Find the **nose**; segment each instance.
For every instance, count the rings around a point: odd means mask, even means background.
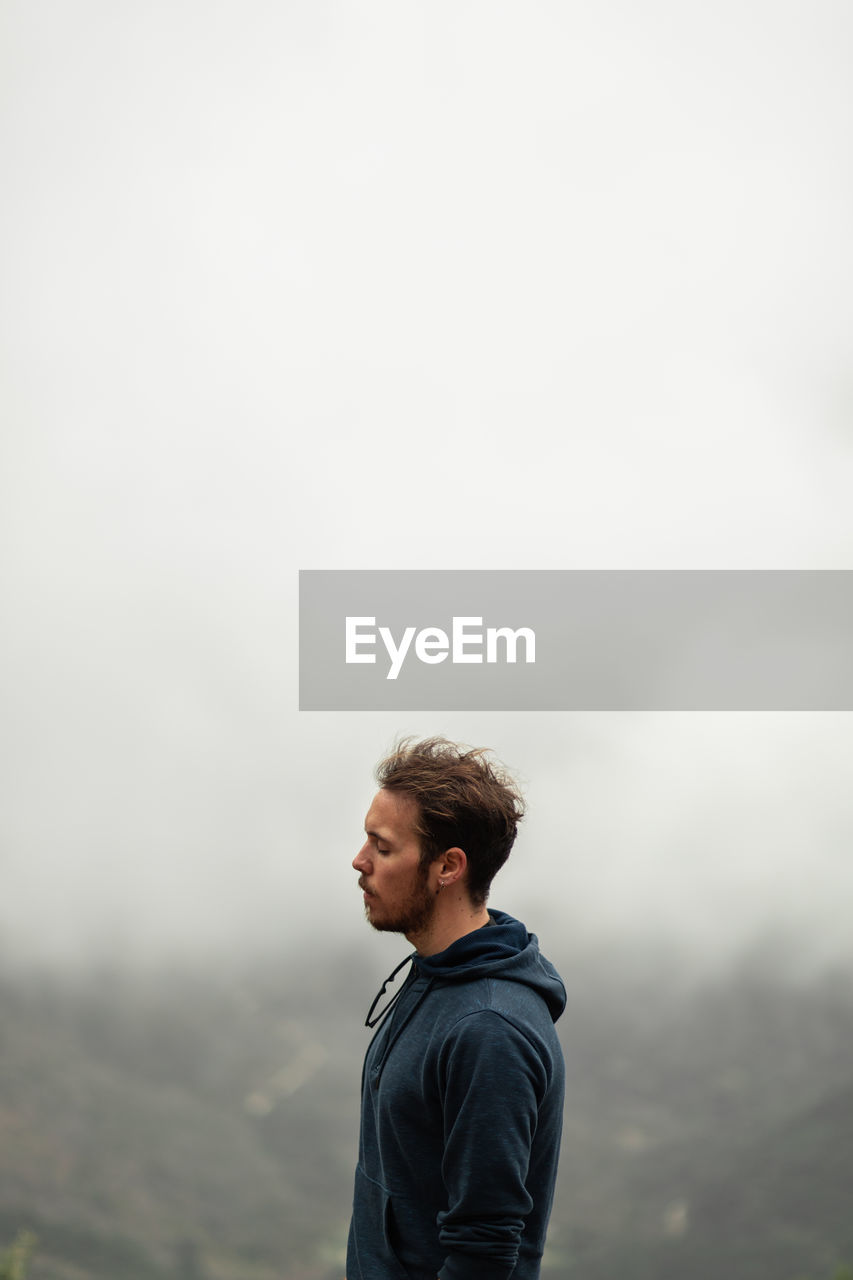
[[[371,864],[369,856],[369,843],[365,844],[353,860],[352,867],[361,874],[369,873]]]

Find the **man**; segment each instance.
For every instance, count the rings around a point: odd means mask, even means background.
[[[361,1134],[347,1260],[347,1280],[533,1280],[538,1276],[557,1170],[564,1089],[564,1066],[554,1023],[565,1007],[565,988],[554,967],[540,954],[536,937],[510,915],[485,908],[491,880],[510,853],[524,809],[516,785],[479,750],[466,750],[436,737],[420,743],[404,742],[375,770],[380,789],[365,817],[366,841],[354,861],[369,923],[377,930],[403,933],[416,950],[399,995],[377,1012],[385,987],[368,1015],[368,1025],[378,1027],[366,1055],[362,1081]]]

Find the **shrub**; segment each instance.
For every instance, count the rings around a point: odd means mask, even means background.
[[[29,1230],[21,1230],[12,1245],[0,1258],[0,1280],[26,1280],[28,1265],[36,1244],[36,1237]]]

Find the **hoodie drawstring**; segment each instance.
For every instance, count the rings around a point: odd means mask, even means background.
[[[411,962],[418,953],[413,952],[402,960],[385,980],[380,990],[373,1001],[367,1015],[364,1025],[369,1028],[373,1028],[383,1021],[400,997],[405,984],[403,983],[379,1014],[374,1015],[377,1006],[386,992],[388,985],[392,982],[403,967]]]

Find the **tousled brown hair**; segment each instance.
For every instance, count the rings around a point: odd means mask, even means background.
[[[493,877],[508,858],[516,837],[518,823],[524,815],[524,802],[517,784],[500,764],[489,760],[487,748],[464,748],[442,737],[433,737],[419,742],[409,738],[398,741],[390,754],[376,766],[375,777],[381,787],[410,797],[418,807],[415,829],[421,839],[421,868],[425,870],[446,849],[456,846],[465,850],[468,866],[467,890],[474,906],[485,904]]]

